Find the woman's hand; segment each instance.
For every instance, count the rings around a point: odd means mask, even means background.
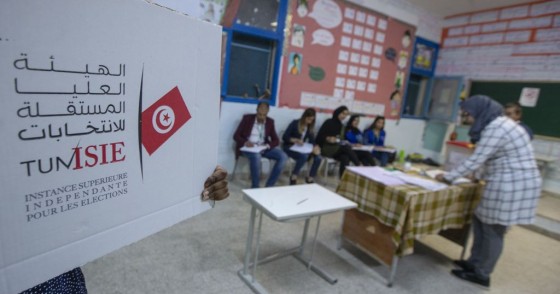
[[[313,148],[312,153],[315,155],[320,155],[321,151],[320,147],[317,145],[316,144]]]
[[[206,201],[210,200],[219,201],[224,199],[229,196],[229,191],[227,185],[227,177],[228,173],[224,168],[218,165],[215,169],[213,173],[207,178],[204,184],[204,189],[201,194],[202,201]]]
[[[327,142],[331,143],[332,144],[337,143],[337,138],[334,136],[330,136],[326,137]]]
[[[440,182],[445,182],[444,178],[442,173],[441,173],[437,175],[436,175],[435,179]]]
[[[245,141],[247,142],[244,144],[246,147],[252,147],[255,145],[249,141]]]

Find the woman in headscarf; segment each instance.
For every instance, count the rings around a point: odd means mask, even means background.
[[[352,115],[346,125],[345,132],[345,139],[349,142],[352,147],[360,147],[363,145],[364,139],[362,132],[358,128],[360,120],[360,115]],[[376,164],[374,159],[370,151],[364,150],[353,150],[356,154],[361,162],[366,166],[375,166]]]
[[[342,144],[344,136],[343,131],[343,122],[349,114],[349,109],[345,106],[339,106],[333,113],[332,118],[326,120],[322,125],[318,132],[316,139],[316,143],[320,146],[322,155],[328,157],[334,158],[340,162],[339,177],[341,177],[346,167],[351,161],[357,166],[362,165],[357,156],[348,144]]]
[[[472,224],[474,238],[470,257],[466,260],[457,260],[453,262],[461,269],[452,270],[452,274],[461,279],[486,287],[490,287],[490,276],[502,252],[505,232],[509,226],[517,224],[531,224],[534,220],[535,212],[541,189],[541,179],[534,156],[533,150],[529,137],[524,129],[512,120],[502,115],[504,110],[501,105],[487,96],[478,95],[469,98],[461,104],[464,120],[471,125],[469,133],[472,142],[477,144],[473,154],[453,170],[444,176],[439,174],[438,180],[450,183],[456,178],[470,174],[483,167],[485,172],[484,180],[486,181],[482,197],[474,213]]]

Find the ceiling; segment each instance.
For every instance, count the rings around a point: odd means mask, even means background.
[[[529,0],[406,0],[409,2],[426,10],[443,17],[464,13],[500,7],[508,6],[525,3],[534,2]]]

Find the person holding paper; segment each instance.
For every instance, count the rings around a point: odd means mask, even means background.
[[[287,155],[278,147],[279,143],[279,139],[275,129],[274,120],[268,117],[269,105],[267,102],[259,102],[257,106],[257,113],[244,115],[233,137],[236,143],[236,158],[242,155],[248,158],[250,162],[250,170],[252,182],[252,188],[258,188],[260,180],[261,156],[276,161],[271,173],[266,183],[266,187],[274,186],[278,179],[282,171],[287,160]]]
[[[300,119],[293,120],[289,125],[283,135],[283,149],[288,156],[294,159],[296,163],[290,177],[290,185],[295,185],[301,169],[307,160],[312,160],[312,165],[305,180],[306,183],[313,183],[322,159],[320,155],[320,147],[315,144],[314,125],[315,125],[316,111],[312,108],[308,108],[303,113]],[[304,153],[292,150],[291,149],[294,145],[298,146],[302,146],[306,143],[313,146],[310,153]]]
[[[384,141],[386,136],[386,132],[384,131],[385,119],[383,116],[377,116],[374,120],[372,124],[364,132],[364,143],[370,145],[382,147],[384,146]],[[388,163],[390,154],[388,152],[380,151],[374,149],[372,152],[373,157],[379,160],[381,166],[386,166]]]
[[[345,140],[347,140],[353,148],[362,147],[364,141],[362,132],[358,128],[360,120],[359,115],[352,115],[347,123],[345,130]],[[376,164],[371,152],[367,150],[355,150],[354,151],[363,165],[368,166],[375,166]]]
[[[326,120],[322,125],[318,132],[316,140],[317,144],[321,147],[321,154],[324,156],[334,158],[340,162],[339,177],[341,177],[347,165],[352,161],[357,167],[362,165],[356,154],[346,142],[341,140],[344,136],[343,122],[349,114],[348,108],[345,106],[339,106],[333,113],[332,118]]]
[[[508,117],[516,122],[525,129],[531,140],[533,140],[533,132],[530,127],[521,121],[522,115],[522,108],[520,104],[516,102],[510,102],[512,103],[507,103],[504,108],[505,114]]]
[[[438,175],[436,179],[449,183],[459,177],[470,174],[484,166],[485,170],[484,178],[486,182],[481,200],[476,208],[472,222],[472,228],[474,237],[469,260],[458,260],[453,262],[461,269],[452,270],[452,274],[463,280],[486,287],[490,287],[490,275],[493,271],[503,249],[504,236],[509,226],[517,224],[529,224],[534,222],[536,209],[541,190],[541,178],[537,167],[531,142],[524,129],[512,120],[503,116],[503,109],[501,105],[487,96],[477,95],[461,102],[464,121],[471,125],[469,135],[476,146],[473,154],[454,169],[445,175]]]
[[[85,278],[80,267],[77,267],[22,292],[19,294],[88,294]],[[229,190],[227,184],[227,172],[222,166],[216,166],[215,170],[205,181],[203,190],[201,193],[201,201],[220,201],[226,199],[229,195]]]

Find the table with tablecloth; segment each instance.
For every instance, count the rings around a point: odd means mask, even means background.
[[[432,191],[416,186],[407,184],[395,186],[388,186],[346,169],[337,188],[336,192],[344,197],[357,203],[359,213],[374,217],[378,222],[390,229],[384,231],[389,233],[394,246],[391,255],[402,256],[413,253],[414,240],[428,234],[436,234],[448,229],[461,229],[468,225],[481,194],[481,185],[472,183],[457,185],[452,185],[442,190]],[[367,252],[375,256],[377,252]],[[369,232],[365,229],[361,234]],[[377,233],[381,232],[378,228]],[[349,219],[345,218],[345,222]]]

